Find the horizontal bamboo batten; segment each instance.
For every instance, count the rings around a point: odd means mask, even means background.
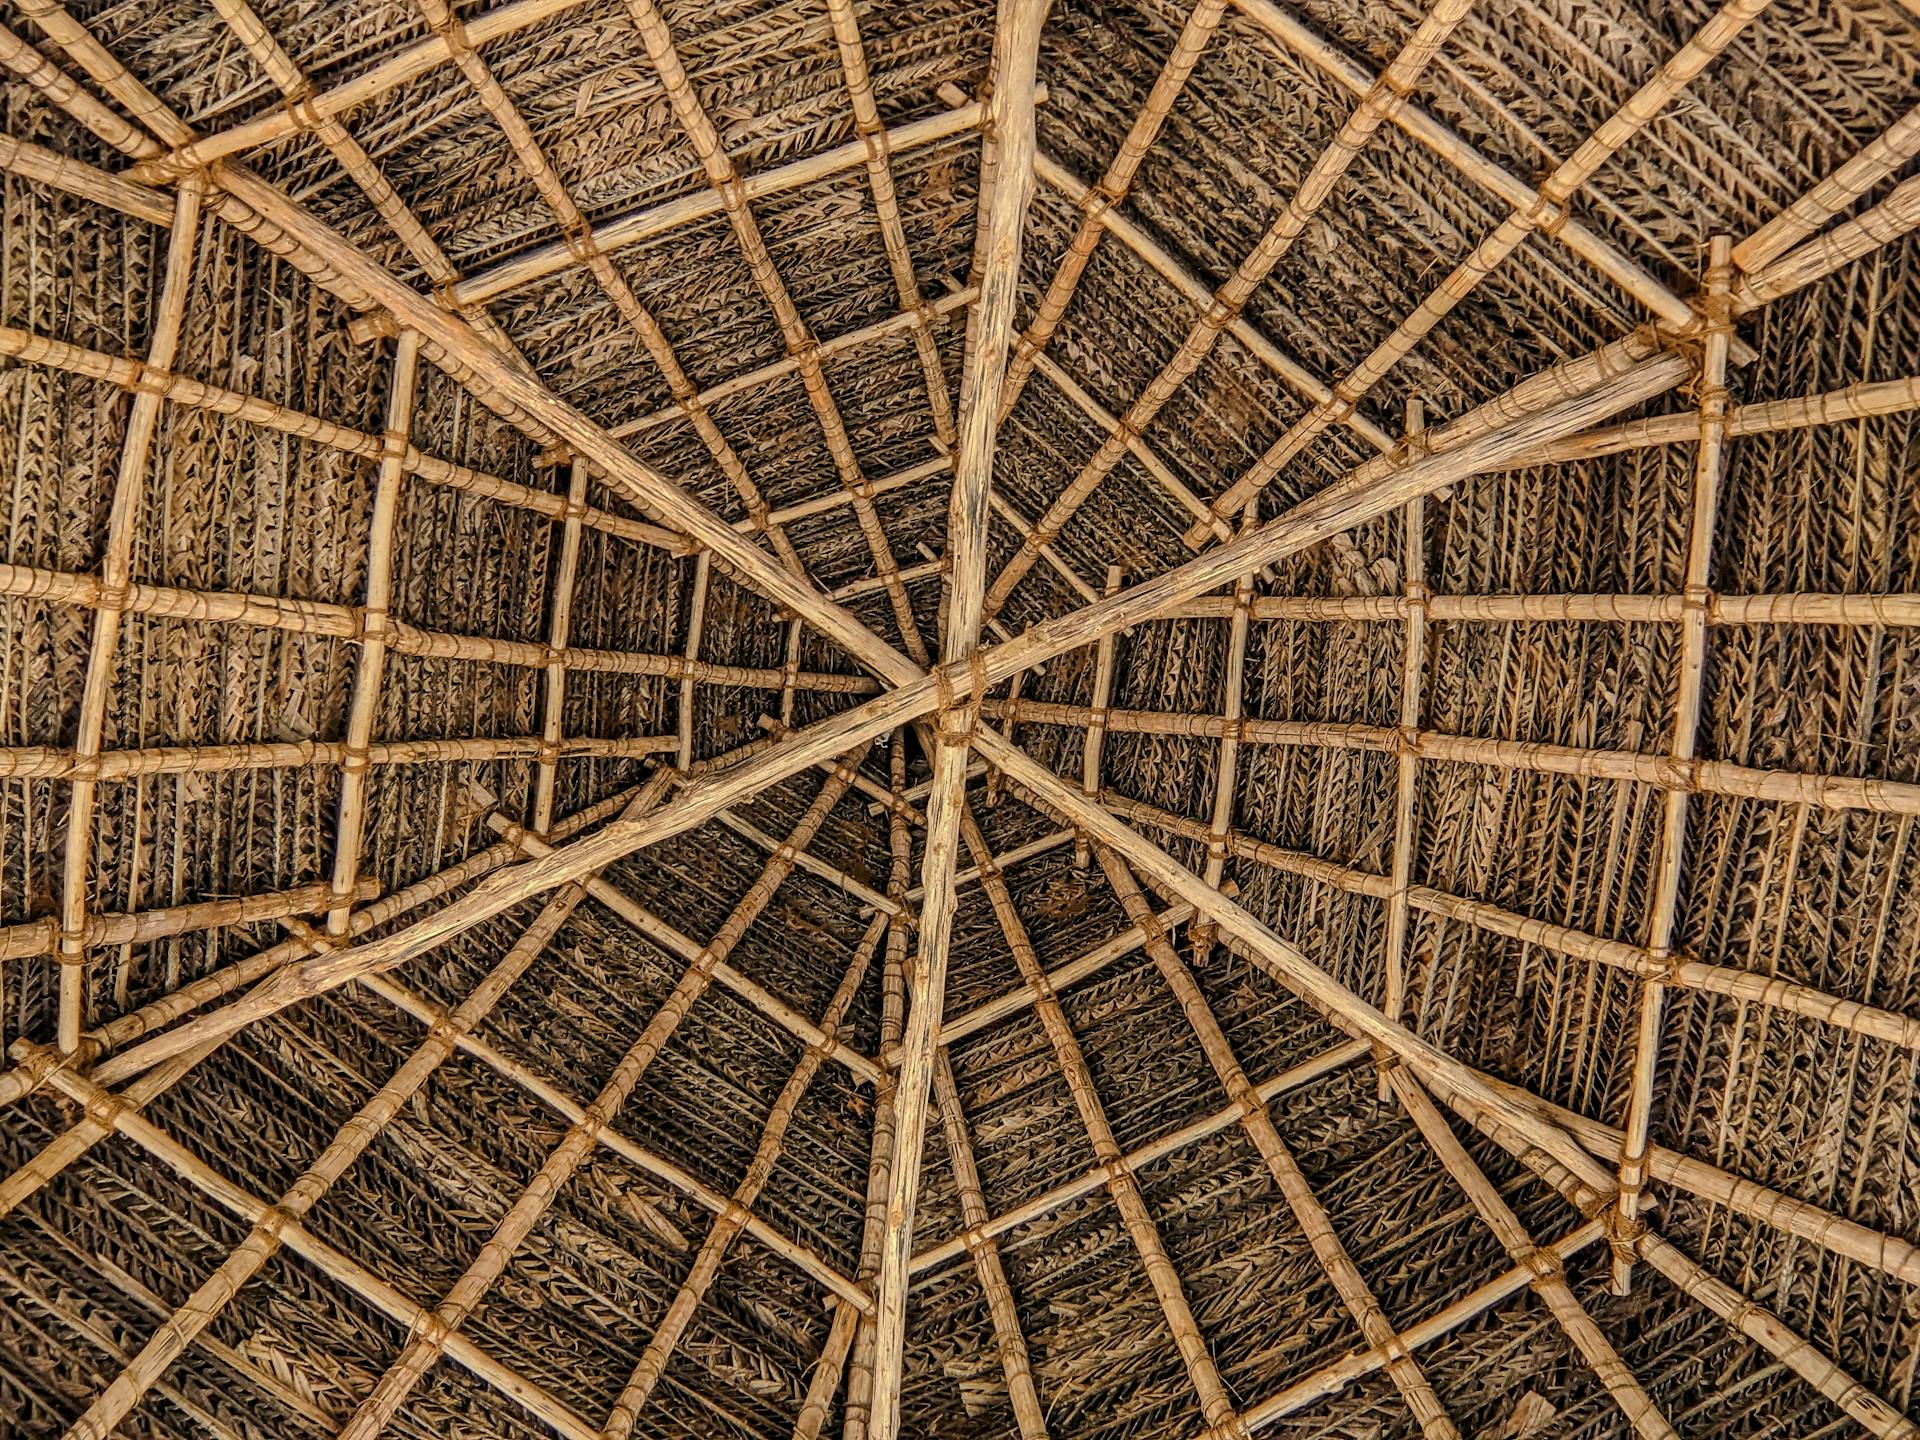
[[[1453,735],[1423,730],[1408,734],[1395,727],[1351,723],[1244,719],[1233,727],[1244,743],[1395,754],[1407,749],[1420,758],[1530,772],[1645,783],[1669,789],[1779,802],[1900,814],[1920,814],[1920,783],[1763,769],[1710,760],[1679,760],[1664,755]],[[1182,713],[1109,709],[1098,717],[1107,731],[1211,739],[1222,739],[1230,727],[1225,718]],[[1096,719],[1091,707],[991,699],[982,704],[982,714],[1023,723],[1085,728]]]
[[[89,945],[100,947],[144,944],[185,934],[219,928],[254,925],[296,915],[307,915],[326,910],[332,902],[330,887],[323,881],[281,891],[185,903],[132,913],[93,913],[86,916],[82,930]],[[48,916],[35,920],[0,927],[0,962],[55,953],[61,933],[58,917]],[[353,890],[353,903],[369,902],[379,894],[378,882],[362,879]]]
[[[0,134],[0,170],[157,225],[171,224],[173,206],[166,198],[152,190],[129,183],[112,174],[29,141]]]
[[[1681,623],[1691,604],[1684,595],[1586,594],[1429,594],[1418,600],[1395,594],[1343,596],[1258,596],[1250,604],[1251,617],[1257,621],[1385,623],[1406,621],[1418,610],[1430,621],[1504,623],[1560,622],[1599,623]],[[1851,594],[1810,592],[1756,595],[1727,595],[1705,592],[1693,602],[1704,608],[1706,623],[1714,626],[1818,625],[1920,628],[1920,593]],[[1231,596],[1204,596],[1161,612],[1157,619],[1230,618],[1234,608]]]

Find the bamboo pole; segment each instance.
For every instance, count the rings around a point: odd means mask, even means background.
[[[1105,721],[1110,705],[1114,675],[1116,635],[1108,632],[1096,642],[1095,666],[1091,699],[1091,716],[1083,747],[1082,785],[1090,793],[1098,794],[1103,788],[1102,765],[1106,728]],[[1076,833],[1074,863],[1076,870],[1087,869],[1091,856],[1084,837]],[[1111,563],[1107,569],[1105,594],[1111,598],[1121,587],[1122,567]],[[1016,716],[1021,702],[1018,696],[1010,693],[1008,700]],[[1244,579],[1235,588],[1236,614],[1241,610],[1238,601]],[[1014,718],[1008,716],[1007,725],[1010,734]]]
[[[1403,1066],[1388,1066],[1383,1076],[1441,1163],[1513,1261],[1536,1272],[1532,1285],[1571,1343],[1612,1396],[1617,1407],[1642,1440],[1679,1440],[1673,1427],[1572,1292],[1557,1256],[1539,1247],[1492,1182],[1468,1154],[1421,1085]]]
[[[821,762],[819,768],[832,773],[843,771],[850,784],[876,801],[869,809],[874,813],[885,811],[900,815],[912,826],[925,826],[925,815],[899,797],[899,792],[882,787],[862,773],[848,770],[837,760]],[[763,715],[756,721],[768,734],[768,739],[781,739],[796,733],[789,726]],[[690,772],[695,775],[701,773],[698,761]]]
[[[290,915],[310,914],[327,908],[333,892],[329,882],[315,882],[307,885],[251,895],[184,903],[132,913],[89,913],[86,932],[99,946],[129,946],[212,929],[253,925]],[[56,954],[61,934],[59,919],[52,915],[0,928],[0,962]],[[379,894],[378,882],[364,878],[356,886],[353,898],[356,904],[373,899]]]
[[[1254,576],[1247,574],[1236,580],[1232,592],[1233,608],[1229,623],[1223,699],[1225,725],[1219,747],[1210,813],[1211,829],[1203,875],[1205,883],[1218,889],[1224,876],[1227,853],[1224,839],[1231,826],[1236,794],[1236,775],[1240,746],[1239,727],[1244,717],[1246,654]],[[1191,927],[1190,940],[1195,965],[1203,964],[1212,945],[1213,931],[1202,922]],[[1248,508],[1244,528],[1250,529],[1258,523],[1258,504]],[[1097,795],[1100,787],[1097,783],[1084,788]]]
[[[331,1141],[258,1221],[230,1254],[160,1326],[132,1362],[65,1432],[64,1440],[107,1440],[157,1380],[278,1252],[286,1223],[303,1223],[313,1208],[372,1144],[455,1049],[455,1037],[481,1025],[510,988],[544,952],[586,894],[584,886],[577,881],[554,892],[537,915],[491,971],[372,1096],[339,1129]],[[627,814],[649,810],[665,796],[667,776],[661,774],[632,801]]]
[[[1405,967],[1409,920],[1407,892],[1411,882],[1416,830],[1418,755],[1412,747],[1403,747],[1396,753],[1396,782],[1391,877],[1392,891],[1388,900],[1384,946],[1384,1015],[1396,1021],[1403,1017],[1407,989]],[[1403,512],[1403,586],[1406,603],[1406,622],[1402,662],[1399,725],[1404,734],[1419,734],[1422,725],[1426,664],[1427,591],[1425,556],[1425,498],[1412,500]],[[1424,432],[1424,406],[1417,396],[1409,406],[1407,430],[1410,437]],[[1386,1080],[1382,1080],[1383,1101]]]
[[[933,1083],[967,1233],[981,1237],[968,1245],[977,1277],[985,1295],[1020,1440],[1045,1440],[1048,1431],[1015,1301],[1000,1256],[997,1241],[981,1232],[990,1221],[958,1088],[951,1065],[944,1039],[936,1062]]]
[[[1687,616],[1689,599],[1681,594],[1428,594],[1418,607],[1429,621],[1529,624],[1543,622],[1679,623]],[[1826,594],[1806,592],[1758,595],[1708,593],[1697,602],[1709,627],[1757,627],[1777,624],[1902,628],[1920,627],[1920,594]],[[1416,608],[1406,597],[1394,595],[1256,596],[1250,612],[1254,621],[1387,623],[1407,620]],[[1230,596],[1203,596],[1163,610],[1154,618],[1229,618],[1234,605]]]
[[[960,819],[963,838],[983,872],[983,886],[1024,982],[1036,992],[1034,1006],[1095,1156],[1106,1175],[1106,1186],[1144,1268],[1208,1425],[1218,1428],[1234,1423],[1234,1405],[1191,1311],[1180,1280],[1166,1252],[1137,1178],[1120,1163],[1124,1158],[1096,1091],[1085,1058],[1057,997],[1046,985],[1046,976],[1001,875],[989,868],[992,854],[970,813],[963,808]]]
[[[696,559],[692,582],[692,594],[684,653],[690,669],[680,682],[678,706],[679,746],[675,763],[684,772],[693,759],[693,730],[696,693],[690,667],[698,662],[698,654],[703,637],[710,571],[710,555],[704,552]],[[787,673],[783,671],[781,689],[785,694]]]
[[[1045,834],[1009,848],[993,857],[993,866],[1006,869],[1024,861],[1059,848],[1075,839],[1075,833],[1068,828]],[[956,891],[978,882],[984,872],[977,866],[956,867],[954,882]],[[922,887],[917,885],[908,890],[908,901],[913,902],[922,898]],[[974,772],[969,775],[970,779],[980,772]]]
[[[1846,999],[1762,973],[1688,959],[1672,953],[1657,955],[1648,948],[1555,924],[1432,887],[1413,884],[1406,891],[1409,907],[1584,962],[1607,965],[1644,980],[1657,977],[1665,987],[1723,995],[1747,1003],[1763,1004],[1904,1048],[1920,1048],[1920,1018]],[[1228,834],[1227,843],[1231,855],[1350,892],[1389,901],[1395,891],[1392,877],[1350,867],[1237,834]],[[1107,792],[1099,802],[1121,818],[1204,842],[1209,832],[1205,824]]]
[[[121,598],[132,579],[132,561],[161,401],[157,393],[142,391],[135,396],[128,418],[107,522],[101,562],[102,603],[96,608],[72,751],[76,767],[71,785],[61,872],[57,1048],[64,1054],[76,1053],[86,1021],[88,936],[86,932],[98,780],[83,772],[102,754],[107,709],[113,689],[122,618]],[[192,282],[205,185],[189,180],[177,191],[166,263],[149,340],[148,363],[162,369],[170,368],[177,352]]]
[[[1706,288],[1707,329],[1696,396],[1700,418],[1683,586],[1691,604],[1681,622],[1671,753],[1683,765],[1695,757],[1704,696],[1707,630],[1702,604],[1712,577],[1712,552],[1724,466],[1727,362],[1732,324],[1729,297],[1732,282],[1731,243],[1725,236],[1712,238]],[[1642,987],[1625,1114],[1625,1136],[1618,1169],[1617,1217],[1622,1232],[1631,1235],[1640,1211],[1660,1040],[1664,987],[1650,979]],[[1655,958],[1670,957],[1678,928],[1680,884],[1685,864],[1689,791],[1672,788],[1665,795],[1646,945]],[[1632,1251],[1615,1246],[1612,1286],[1619,1295],[1630,1290]]]
[[[569,466],[569,485],[556,566],[549,587],[549,614],[547,643],[551,656],[546,667],[541,711],[543,744],[557,747],[563,732],[567,668],[562,657],[569,644],[572,608],[576,592],[588,477],[587,468],[576,460]],[[532,828],[543,835],[551,826],[558,772],[558,748],[551,753],[544,752],[536,765],[533,791]]]
[[[79,160],[72,159],[37,144],[8,136],[0,136],[0,170],[158,225],[170,225],[174,208],[168,199]]]
[[[1368,356],[1333,386],[1333,397],[1290,426],[1242,476],[1213,502],[1213,514],[1228,520],[1313,442],[1336,417],[1359,403],[1537,230],[1551,231],[1563,223],[1572,199],[1630,141],[1651,123],[1735,40],[1771,0],[1729,0],[1565,160],[1472,251]],[[1208,531],[1198,524],[1186,533],[1187,544],[1196,547],[1206,542]]]
[[[124,153],[136,153],[146,140],[135,126],[83,88],[12,30],[0,25],[0,64],[101,140]],[[176,210],[170,204],[168,224]]]
[[[341,1429],[339,1440],[370,1440],[384,1429],[420,1380],[447,1349],[449,1340],[505,1271],[515,1252],[592,1150],[600,1134],[615,1121],[619,1109],[712,980],[715,963],[723,962],[793,868],[792,860],[777,855],[768,860],[761,873],[620,1060],[581,1120],[574,1122],[493,1231],[491,1236],[432,1313],[432,1324],[413,1329],[408,1343]],[[789,844],[798,849],[807,845],[848,787],[830,776],[789,835]]]
[[[387,649],[386,634],[392,591],[392,573],[404,473],[399,460],[409,442],[415,402],[419,340],[410,330],[399,335],[392,364],[386,422],[386,451],[378,470],[369,526],[364,604],[359,616],[361,640],[349,703],[340,786],[333,879],[336,895],[347,896],[358,876],[366,810],[368,767],[365,759],[377,715]],[[328,934],[345,934],[349,908],[343,898],[327,915]],[[226,6],[243,5],[244,0],[220,0]]]
[[[1348,1309],[1369,1346],[1389,1353],[1388,1375],[1428,1440],[1458,1440],[1459,1432],[1417,1361],[1405,1349],[1386,1313],[1332,1227],[1331,1218],[1311,1188],[1264,1103],[1260,1102],[1204,995],[1164,931],[1158,930],[1150,904],[1124,861],[1103,846],[1096,851],[1109,885],[1132,924],[1147,929],[1146,949],[1177,1000],[1229,1100],[1240,1109],[1242,1127],[1260,1155],[1333,1288]],[[1209,1423],[1217,1428],[1221,1421],[1209,1414]]]
[[[1844,214],[1877,183],[1898,171],[1913,156],[1920,153],[1920,106],[1914,107],[1832,173],[1733,248],[1730,262],[1746,275],[1759,272],[1803,240],[1817,232],[1836,215]]]
[[[807,1048],[774,1101],[747,1171],[733,1191],[727,1211],[716,1219],[670,1305],[641,1354],[601,1428],[601,1440],[627,1440],[641,1411],[661,1378],[734,1241],[741,1235],[748,1210],[757,1203],[779,1160],[788,1128],[827,1054],[820,1047]],[[819,1029],[830,1036],[840,1029],[889,926],[885,918],[875,918],[860,941],[846,971],[819,1022]]]
[[[1920,227],[1920,176],[1901,183],[1877,204],[1853,218],[1792,249],[1757,272],[1749,273],[1732,288],[1732,311],[1740,316],[1815,282]]]
[[[695,825],[764,787],[942,707],[944,696],[960,702],[1021,670],[1146,619],[1251,569],[1296,551],[1506,457],[1521,448],[1572,431],[1673,387],[1686,362],[1662,356],[1645,336],[1635,336],[1539,374],[1434,432],[1420,458],[1390,456],[1366,462],[1329,490],[1226,546],[1216,547],[1109,600],[1031,627],[1016,640],[980,650],[976,660],[899,684],[875,699],[826,719],[729,768],[705,773],[669,811],[642,821],[609,825],[592,837],[492,880],[421,922],[318,962],[291,967],[261,991],[137,1047],[126,1060],[141,1067],[375,969],[393,967],[539,891]]]
[[[1121,422],[1035,524],[1035,532],[1007,562],[988,589],[986,613],[997,614],[1036,560],[1035,542],[1050,543],[1128,451],[1124,435],[1141,434],[1209,354],[1223,332],[1328,199],[1349,165],[1427,68],[1450,33],[1471,9],[1471,0],[1439,0],[1390,65],[1381,83],[1363,99],[1318,157],[1297,190],[1185,336],[1175,354],[1129,406]]]

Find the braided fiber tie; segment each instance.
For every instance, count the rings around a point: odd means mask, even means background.
[[[952,670],[961,662],[951,662],[933,667],[931,674],[936,687],[939,709],[935,727],[936,736],[940,743],[951,745],[969,745],[976,733],[979,717],[979,703],[988,685],[983,654],[977,647],[966,659],[970,683],[967,697],[962,699],[953,682]]]

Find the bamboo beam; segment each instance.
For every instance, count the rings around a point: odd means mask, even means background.
[[[0,136],[0,170],[160,226],[170,224],[174,208],[168,199],[86,163],[65,156],[37,144],[8,136]]]
[[[366,807],[368,768],[365,759],[376,719],[387,650],[386,634],[392,591],[392,571],[404,473],[399,458],[409,443],[415,401],[419,340],[410,330],[398,338],[392,363],[386,421],[386,450],[379,467],[369,524],[364,604],[360,613],[361,642],[352,683],[344,741],[346,753],[341,775],[333,875],[335,894],[348,895],[358,875]],[[327,915],[327,930],[332,935],[345,934],[349,907],[343,898]],[[220,0],[229,7],[239,5],[246,15],[244,0]]]
[[[1727,365],[1732,322],[1729,294],[1732,282],[1731,242],[1723,236],[1711,240],[1705,311],[1708,322],[1696,395],[1700,418],[1683,585],[1686,597],[1704,596],[1711,579],[1713,542],[1724,470]],[[1616,1201],[1618,1224],[1629,1233],[1638,1222],[1651,1120],[1663,1004],[1663,988],[1657,979],[1643,983],[1630,1076]],[[1678,928],[1679,890],[1684,868],[1690,791],[1674,788],[1665,795],[1648,928],[1647,949],[1661,960],[1670,957]],[[1681,622],[1671,753],[1678,764],[1689,763],[1696,754],[1704,692],[1707,628],[1702,607],[1693,603]],[[1616,1248],[1611,1280],[1616,1294],[1630,1291],[1631,1252]]]
[[[1128,451],[1124,435],[1141,434],[1209,354],[1231,319],[1238,314],[1332,193],[1349,165],[1427,68],[1450,33],[1469,11],[1472,0],[1439,0],[1389,66],[1381,82],[1362,100],[1318,157],[1297,190],[1186,335],[1175,354],[1128,408],[1120,425],[1073,478],[1036,524],[1035,532],[1007,562],[988,589],[986,613],[997,614],[1036,560],[1036,542],[1050,543]]]
[[[1243,742],[1391,754],[1408,747],[1420,759],[1479,765],[1531,773],[1570,775],[1650,784],[1673,792],[1708,793],[1780,802],[1898,814],[1920,813],[1920,784],[1755,768],[1723,761],[1675,759],[1669,755],[1462,736],[1422,730],[1408,735],[1394,727],[1349,723],[1248,719],[1231,728],[1223,717],[1170,712],[1107,709],[1102,718],[1107,731],[1219,739],[1233,727]],[[1085,728],[1093,717],[1089,707],[1040,702],[983,701],[980,712],[987,718],[1015,717],[1022,723]]]
[[[1140,1259],[1208,1424],[1219,1429],[1235,1420],[1233,1403],[1197,1324],[1136,1177],[1118,1163],[1124,1158],[1094,1087],[1084,1056],[1057,997],[1047,986],[1045,974],[1001,875],[988,869],[992,855],[971,814],[962,809],[961,828],[967,846],[983,870],[983,886],[1024,982],[1036,992],[1034,1007],[1055,1054],[1056,1061],[1100,1166],[1107,1172],[1107,1188]]]
[[[1359,403],[1454,310],[1538,230],[1550,231],[1562,223],[1574,198],[1623,147],[1657,118],[1682,91],[1734,42],[1771,0],[1729,0],[1609,117],[1476,247],[1368,356],[1333,386],[1333,397],[1290,426],[1245,473],[1213,502],[1213,514],[1229,520],[1343,413]],[[1207,528],[1196,525],[1185,534],[1189,546],[1205,544]]]
[[[1914,107],[1832,173],[1733,248],[1730,262],[1746,275],[1759,272],[1803,240],[1815,233],[1835,216],[1845,213],[1877,183],[1898,171],[1907,160],[1920,153],[1920,106]]]
[[[581,1120],[572,1124],[462,1274],[433,1311],[431,1325],[413,1328],[409,1341],[342,1428],[339,1440],[370,1440],[384,1429],[420,1380],[447,1349],[451,1338],[504,1272],[515,1252],[592,1150],[598,1138],[712,980],[715,963],[723,962],[793,868],[791,859],[770,857],[762,872],[620,1060]],[[807,845],[848,787],[831,776],[788,835],[795,849]]]
[[[1428,1440],[1457,1440],[1459,1432],[1417,1361],[1406,1350],[1384,1310],[1332,1227],[1331,1221],[1237,1059],[1206,998],[1173,945],[1154,920],[1150,904],[1124,860],[1102,846],[1096,851],[1108,882],[1131,923],[1147,930],[1146,948],[1160,974],[1176,998],[1230,1102],[1241,1110],[1243,1127],[1304,1234],[1320,1266],[1370,1346],[1387,1352],[1389,1376]],[[1221,1420],[1209,1414],[1208,1422],[1217,1428]]]
[[[1652,313],[1664,327],[1684,333],[1695,327],[1698,320],[1689,304],[1623,252],[1570,216],[1550,232],[1553,238]],[[1531,203],[1534,188],[1487,158],[1409,98],[1394,106],[1389,117],[1396,126],[1498,202],[1517,208]],[[1279,45],[1311,65],[1357,99],[1366,95],[1379,84],[1375,77],[1274,0],[1233,0],[1235,7]]]
[[[476,1029],[546,948],[587,894],[579,881],[556,891],[491,971],[374,1094],[340,1127],[335,1136],[220,1264],[160,1326],[135,1358],[65,1433],[64,1440],[107,1440],[170,1366],[279,1251],[286,1222],[300,1223],[455,1051],[455,1036]],[[649,810],[665,796],[667,777],[663,774],[636,796],[627,813]]]
[[[896,1084],[894,1147],[876,1277],[869,1434],[876,1440],[894,1440],[901,1433],[900,1392],[914,1219],[943,1008],[971,736],[979,711],[954,693],[953,672],[968,670],[975,702],[985,689],[977,652],[983,623],[992,471],[1014,327],[1025,219],[1032,199],[1037,52],[1048,0],[999,0],[983,141],[972,269],[981,294],[971,313],[962,366],[958,426],[945,546],[949,575],[937,677],[938,729],[931,748],[932,784],[928,795],[920,925]]]
[[[978,651],[978,660],[900,683],[875,699],[825,719],[727,769],[704,773],[669,811],[642,821],[609,825],[590,838],[494,879],[420,923],[318,962],[291,967],[260,992],[140,1046],[124,1059],[142,1068],[216,1034],[377,969],[390,968],[548,887],[695,825],[768,785],[941,708],[947,695],[958,703],[1031,666],[1128,627],[1233,578],[1498,462],[1528,446],[1574,431],[1671,388],[1686,370],[1685,361],[1662,355],[1650,338],[1637,335],[1537,375],[1429,435],[1420,457],[1386,456],[1357,467],[1342,482],[1242,538],[1208,551],[1109,600],[1031,627],[1014,641]]]
[[[787,1130],[826,1056],[822,1048],[808,1047],[775,1099],[752,1159],[731,1197],[728,1210],[716,1219],[667,1310],[641,1354],[601,1428],[601,1440],[627,1440],[641,1410],[664,1375],[673,1354],[711,1286],[728,1251],[744,1229],[745,1215],[758,1201],[779,1160]],[[827,1036],[836,1033],[845,1020],[872,959],[889,928],[885,918],[878,918],[869,925],[818,1025]]]
[[[1410,746],[1397,751],[1394,826],[1391,866],[1392,892],[1388,900],[1384,946],[1384,1015],[1396,1021],[1402,1018],[1407,990],[1405,964],[1409,919],[1407,892],[1411,882],[1416,830],[1418,755]],[[1422,725],[1426,664],[1427,587],[1425,557],[1425,498],[1412,500],[1403,512],[1403,588],[1406,601],[1406,623],[1402,661],[1399,725],[1405,733],[1418,734]],[[1410,437],[1424,432],[1424,407],[1417,397],[1409,406],[1407,430]]]
[[[572,608],[577,584],[588,475],[586,466],[576,461],[569,466],[569,485],[560,539],[557,564],[549,584],[549,614],[547,643],[551,656],[546,667],[541,711],[543,744],[557,746],[563,731],[567,668],[562,658],[569,644]],[[558,750],[550,755],[544,753],[536,765],[533,790],[532,827],[543,835],[551,826],[558,771]]]
[[[912,826],[925,826],[925,815],[901,798],[899,792],[882,787],[862,773],[848,770],[846,776],[852,786],[873,798],[876,803],[868,808],[871,813],[889,812],[902,816]],[[788,725],[763,715],[756,721],[770,739],[781,739],[796,733]],[[846,769],[838,760],[825,761],[818,767],[831,772]],[[691,773],[701,774],[698,761]]]
[[[61,872],[60,911],[61,928],[57,1046],[64,1055],[77,1051],[87,1014],[87,920],[98,780],[83,772],[100,757],[121,632],[122,610],[119,599],[131,580],[132,562],[160,405],[158,395],[144,391],[136,394],[128,419],[106,527],[101,564],[102,603],[96,608],[72,751],[76,767],[71,785]],[[169,246],[148,349],[148,364],[168,369],[176,356],[192,281],[205,185],[193,180],[182,184],[175,201]]]
[[[1905,1048],[1920,1048],[1920,1018],[1843,998],[1763,973],[1689,959],[1670,952],[1663,957],[1644,947],[1556,924],[1428,886],[1412,885],[1405,891],[1409,907],[1582,962],[1608,965],[1643,980],[1657,977],[1664,986],[1727,996],[1745,1003],[1759,1003]],[[1234,856],[1356,894],[1390,901],[1394,891],[1393,878],[1231,833],[1226,844]],[[1209,832],[1206,825],[1109,792],[1100,796],[1100,804],[1123,819],[1204,842]]]
[[[0,64],[40,93],[42,97],[108,145],[125,153],[137,152],[145,139],[136,127],[84,89],[12,30],[0,25]],[[175,209],[169,204],[169,224]]]
[[[1732,311],[1741,316],[1817,281],[1920,227],[1920,176],[1903,182],[1878,203],[1859,215],[1801,244],[1756,272],[1747,273],[1732,289]]]
[[[1461,1188],[1488,1229],[1516,1263],[1535,1271],[1532,1285],[1568,1339],[1613,1398],[1617,1407],[1642,1440],[1678,1440],[1675,1430],[1571,1290],[1557,1255],[1539,1247],[1495,1186],[1463,1147],[1424,1089],[1404,1066],[1389,1066],[1384,1078],[1442,1165]]]
[[[87,932],[99,946],[128,946],[212,929],[253,925],[290,915],[310,914],[327,909],[333,892],[329,882],[317,882],[292,888],[237,897],[190,902],[133,913],[93,913],[87,917]],[[0,927],[0,962],[56,954],[61,934],[59,918],[50,916]],[[353,899],[358,904],[378,896],[378,882],[366,878],[357,883]]]
[[[680,684],[678,707],[679,746],[676,761],[677,769],[686,770],[693,758],[693,727],[696,695],[692,667],[697,662],[704,629],[710,573],[710,554],[703,553],[696,559],[692,583],[692,594],[684,653],[689,667]],[[783,672],[781,689],[785,694],[787,676]]]
[[[1679,623],[1690,609],[1688,597],[1678,594],[1427,594],[1418,607],[1429,621],[1532,624],[1542,622]],[[1720,594],[1710,592],[1696,599],[1708,626],[1755,627],[1778,624],[1903,628],[1920,627],[1920,594]],[[1417,608],[1408,598],[1394,595],[1349,596],[1257,596],[1250,610],[1254,621],[1391,623],[1406,621]],[[1231,596],[1203,596],[1160,611],[1156,619],[1229,618],[1233,607]]]
[[[948,1151],[967,1231],[982,1238],[969,1246],[976,1274],[985,1295],[1020,1440],[1044,1440],[1049,1433],[1013,1294],[1000,1258],[997,1241],[981,1233],[991,1218],[983,1193],[962,1102],[944,1041],[936,1062],[933,1081]]]
[[[1106,729],[1105,718],[1110,706],[1114,676],[1116,636],[1109,632],[1096,642],[1095,664],[1091,702],[1092,715],[1083,746],[1082,785],[1090,793],[1098,794],[1103,788],[1102,765]],[[1085,870],[1090,862],[1090,853],[1084,837],[1076,834],[1074,864],[1076,869]],[[1121,566],[1109,564],[1106,576],[1106,595],[1111,597],[1121,589]],[[1239,603],[1241,586],[1246,583],[1244,576],[1236,585],[1234,593],[1236,616],[1245,612]],[[1017,715],[1020,698],[1011,692],[1007,699]],[[1010,735],[1014,719],[1007,718],[1007,728]]]
[[[1239,577],[1232,590],[1233,611],[1230,617],[1223,696],[1226,723],[1219,746],[1210,814],[1213,837],[1208,842],[1203,877],[1207,884],[1218,889],[1224,876],[1226,859],[1225,836],[1230,829],[1236,796],[1236,774],[1240,745],[1239,727],[1244,715],[1246,652],[1254,577],[1250,574]],[[1212,928],[1196,923],[1189,936],[1195,965],[1204,963],[1212,944]],[[1248,509],[1244,529],[1258,524],[1258,503]],[[1082,787],[1097,795],[1100,786]]]

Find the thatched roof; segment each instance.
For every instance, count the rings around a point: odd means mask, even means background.
[[[9,471],[0,614],[0,1440],[22,1437],[1098,1437],[1920,1436],[1920,485],[1919,12],[1906,0],[1606,4],[1380,0],[674,0],[10,0],[0,30],[0,450]]]

